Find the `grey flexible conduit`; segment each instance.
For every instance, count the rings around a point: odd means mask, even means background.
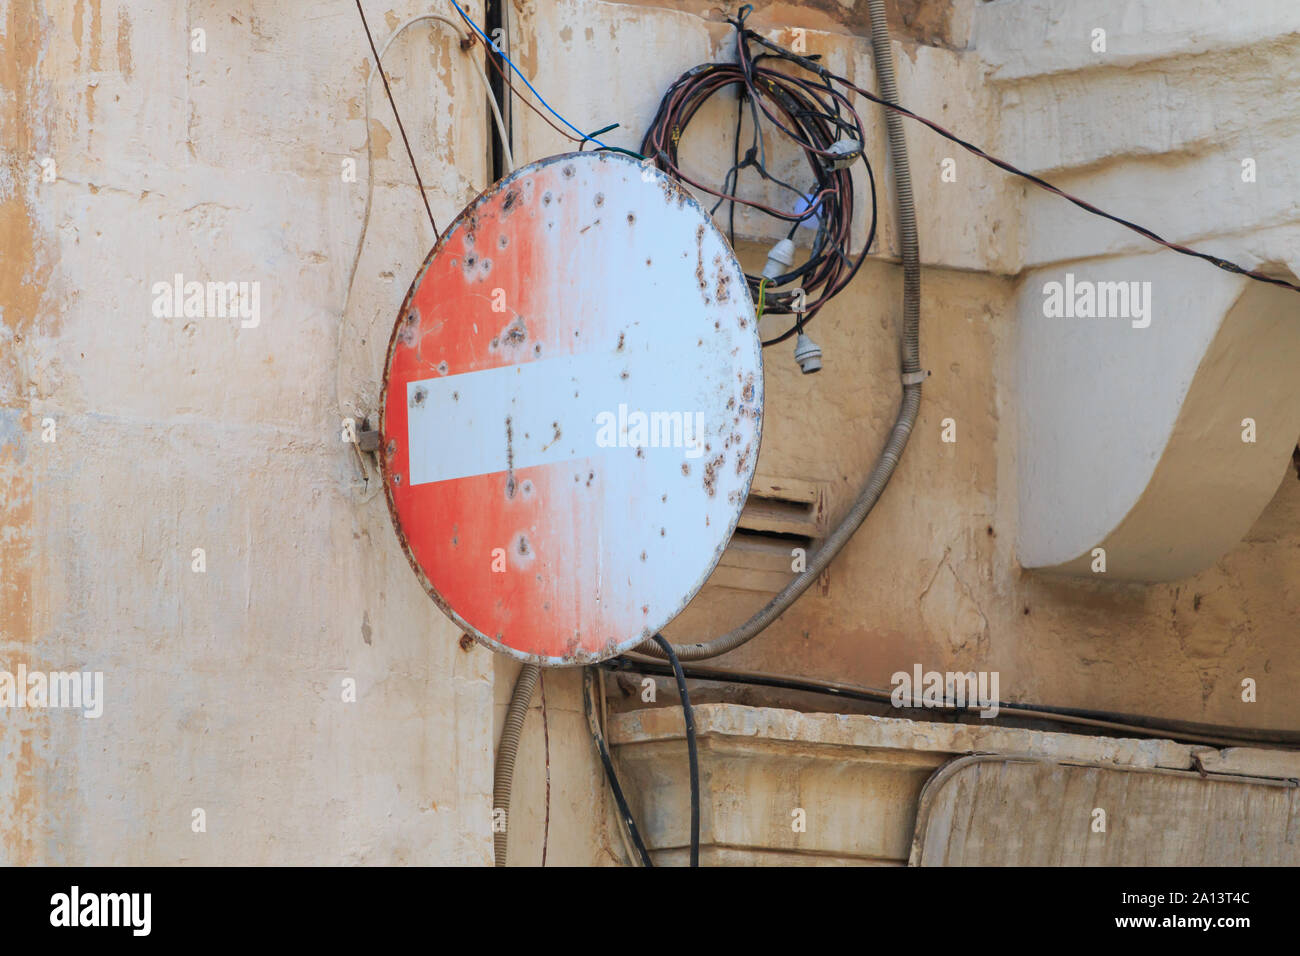
[[[904,277],[903,322],[901,360],[904,383],[900,409],[890,435],[863,488],[847,515],[825,540],[805,569],[753,616],[738,628],[707,642],[673,646],[681,661],[696,661],[716,657],[740,647],[768,627],[813,584],[866,519],[888,483],[902,455],[919,412],[922,374],[919,353],[920,276],[919,251],[912,182],[901,115],[891,110],[885,111],[891,162],[897,195],[899,230]],[[894,62],[883,0],[870,0],[871,38],[874,64],[881,96],[893,104],[898,102]],[[635,647],[637,653],[664,660],[663,652],[652,638]]]
[[[494,778],[493,801],[493,814],[499,809],[505,811],[504,827],[499,830],[494,829],[493,839],[495,866],[502,867],[506,866],[511,795],[515,760],[523,725],[528,712],[540,672],[538,665],[524,664],[514,687],[508,708],[497,754]]]

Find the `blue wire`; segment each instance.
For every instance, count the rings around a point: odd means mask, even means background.
[[[575,133],[581,136],[583,140],[591,142],[604,149],[608,149],[603,142],[582,132],[547,104],[545,100],[529,81],[495,42],[488,38],[479,27],[465,12],[455,0],[449,0],[461,15],[492,50],[496,52],[510,67],[549,112]]]

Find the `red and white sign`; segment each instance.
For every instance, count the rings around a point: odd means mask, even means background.
[[[725,548],[746,498],[759,448],[763,399],[760,346],[752,303],[739,264],[703,209],[670,179],[621,155],[603,152],[560,155],[522,168],[479,197],[457,218],[428,257],[404,301],[390,342],[384,382],[380,456],[391,515],[412,567],[438,605],[477,640],[519,659],[549,665],[588,663],[614,656],[649,638],[672,619],[698,591]]]

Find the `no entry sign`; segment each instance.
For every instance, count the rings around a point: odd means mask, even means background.
[[[425,261],[401,307],[389,346],[384,380],[380,456],[389,507],[400,541],[419,579],[438,605],[475,639],[521,660],[552,665],[587,663],[614,656],[652,636],[685,606],[711,572],[733,531],[750,486],[759,447],[763,401],[760,346],[752,301],[732,252],[701,206],[666,176],[620,155],[602,152],[559,155],[522,168],[481,195],[453,222]]]

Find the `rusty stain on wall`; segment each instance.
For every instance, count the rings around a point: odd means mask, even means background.
[[[6,267],[0,270],[0,498],[4,508],[0,544],[0,669],[28,658],[32,635],[34,500],[27,450],[33,422],[27,410],[19,406],[26,391],[24,353],[28,352],[49,267],[38,260],[36,229],[31,199],[37,160],[34,128],[39,110],[39,61],[43,15],[38,2],[8,3],[0,45],[0,139],[14,147],[6,154],[6,193],[0,193],[0,243]],[[37,811],[34,729],[26,719],[6,720],[0,726],[0,752],[11,767],[0,779],[0,860],[8,864],[34,863]]]
[[[119,69],[124,79],[129,81],[132,77],[133,69],[131,46],[131,22],[124,6],[118,10],[116,49]]]
[[[82,58],[83,44],[88,40],[89,48],[85,70],[92,74],[97,74],[101,68],[102,36],[102,0],[77,0],[74,10],[73,21],[73,37],[77,47],[76,65],[82,68]],[[95,98],[98,77],[92,75],[87,81],[85,90],[86,116],[88,123],[88,138],[93,129],[96,111]],[[87,29],[85,18],[87,3],[89,4],[90,20]]]
[[[0,53],[0,90],[7,94],[4,106],[0,108],[0,138],[15,145],[8,157],[10,193],[0,198],[0,248],[4,249],[5,267],[0,273],[0,309],[3,313],[3,357],[0,361],[0,400],[7,403],[20,401],[25,390],[22,356],[27,338],[32,335],[48,267],[37,263],[34,219],[28,193],[36,160],[32,129],[39,43],[37,29],[39,18],[35,3],[10,3]],[[24,437],[32,424],[24,410],[12,416],[12,428],[0,431],[0,477],[4,490],[6,532],[0,538],[0,632],[8,641],[30,639],[30,619],[32,502],[30,484],[23,466]]]

